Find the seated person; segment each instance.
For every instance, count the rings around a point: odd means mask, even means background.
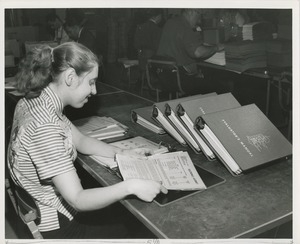
[[[134,40],[134,46],[138,53],[139,65],[141,70],[145,70],[145,66],[148,59],[154,55],[156,54],[161,34],[161,27],[158,25],[161,23],[162,19],[162,10],[160,9],[149,9],[148,13],[147,14],[149,15],[149,19],[144,23],[140,25],[138,25],[135,33]]]
[[[144,155],[152,151],[147,149],[124,150],[82,134],[63,113],[65,107],[70,106],[77,108],[83,107],[90,97],[96,93],[96,83],[98,72],[98,58],[91,51],[81,44],[73,42],[67,42],[56,47],[42,46],[31,51],[20,64],[19,71],[16,77],[18,90],[26,95],[16,105],[7,157],[9,172],[14,183],[28,192],[32,197],[40,210],[41,220],[38,226],[39,230],[45,239],[84,239],[87,225],[83,224],[79,213],[100,209],[112,204],[130,195],[134,195],[147,202],[151,202],[160,192],[168,192],[159,182],[149,180],[135,179],[123,181],[110,186],[87,189],[82,188],[81,181],[73,164],[77,156],[77,151],[86,155],[99,155],[112,158],[118,153],[137,155]]]
[[[99,72],[98,76],[101,81],[103,81],[105,72],[104,69],[103,60],[103,56],[100,52],[100,48],[97,41],[96,37],[86,26],[87,19],[84,15],[83,11],[80,9],[67,9],[66,12],[66,16],[64,26],[64,28],[69,37],[74,41],[82,44],[88,48],[95,54],[97,55],[99,62]]]
[[[46,16],[47,24],[46,28],[50,36],[49,40],[50,39],[55,41],[59,44],[61,44],[65,42],[71,41],[70,38],[65,31],[63,27],[63,22],[59,17],[59,16],[54,13],[51,13]]]
[[[83,11],[80,9],[67,9],[66,12],[66,16],[64,26],[64,28],[69,37],[73,40],[84,45],[88,48],[94,53],[98,55],[98,49],[97,45],[96,38],[92,32],[85,27],[85,24],[87,20],[84,15]]]
[[[194,29],[196,28],[201,16],[201,13],[199,9],[184,9],[181,15],[170,19],[166,23],[163,28],[160,41],[158,48],[157,55],[174,58],[180,68],[181,82],[184,91],[188,94],[203,92],[208,92],[208,90],[204,90],[200,86],[203,82],[199,81],[199,78],[203,78],[197,67],[197,59],[204,59],[208,58],[218,51],[222,49],[222,47],[205,45],[201,39],[201,36]]]

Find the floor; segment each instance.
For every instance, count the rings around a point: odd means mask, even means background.
[[[87,218],[91,220],[90,233],[90,238],[94,239],[117,238],[145,238],[150,239],[156,237],[125,209],[121,204],[118,203],[106,209],[87,214]],[[220,74],[219,78],[214,79],[216,91],[219,93],[232,92],[239,102],[243,105],[251,103],[256,103],[264,112],[266,99],[266,83],[258,79],[252,79],[248,77],[238,76],[236,77],[228,75]],[[129,85],[124,67],[120,63],[107,65],[105,69],[105,74],[102,79],[103,82],[145,97],[153,101],[156,99],[154,92],[146,90],[141,94],[138,69],[135,66],[131,71],[131,79],[134,83]],[[6,239],[24,239],[31,238],[25,226],[18,219],[10,202],[6,196],[5,223],[5,235]],[[282,132],[287,137],[287,114],[280,108],[278,100],[277,87],[272,87],[271,92],[271,102],[269,118]],[[276,228],[259,236],[261,238],[289,238],[291,235],[291,222],[284,225],[280,228]],[[92,187],[99,186],[97,182],[83,180],[84,187]],[[83,179],[89,178],[84,170],[78,170]],[[162,94],[161,100],[168,100],[168,95]],[[103,234],[99,238],[99,232]]]

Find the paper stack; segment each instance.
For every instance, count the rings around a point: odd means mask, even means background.
[[[114,119],[110,117],[103,117],[93,116],[91,117],[82,119],[75,121],[74,122],[74,123],[80,131],[84,134],[97,139],[102,140],[117,137],[124,136],[128,130],[128,127],[127,127]]]
[[[239,72],[243,72],[248,69],[255,68],[266,67],[267,64],[266,59],[266,43],[263,41],[251,41],[239,41],[225,44],[225,48],[226,68]]]

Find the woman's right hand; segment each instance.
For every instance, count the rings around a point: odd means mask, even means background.
[[[131,179],[126,181],[129,183],[129,190],[131,194],[135,195],[142,200],[148,202],[152,202],[157,195],[161,192],[167,195],[168,191],[160,182],[159,182],[151,180],[137,179]]]

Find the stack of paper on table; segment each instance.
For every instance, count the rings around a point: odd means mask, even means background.
[[[74,121],[74,123],[80,131],[84,134],[97,139],[100,140],[122,136],[124,136],[128,130],[128,127],[122,124],[114,119],[110,117],[104,117],[92,116],[92,117],[81,119]]]
[[[132,110],[131,113],[131,118],[133,122],[137,123],[146,128],[158,134],[165,134],[166,132],[158,122],[152,118],[152,106],[147,106],[149,107],[144,107]]]
[[[292,154],[292,145],[255,104],[249,104],[251,105],[242,106],[230,109],[202,115],[195,121],[195,128],[199,133],[205,139],[221,161],[225,165],[232,175],[238,175],[261,166],[265,165],[278,159],[284,158]]]
[[[243,40],[265,40],[272,39],[272,24],[268,22],[263,22],[265,21],[261,22],[254,22],[248,23],[242,26],[242,36]]]
[[[244,41],[230,42],[225,44],[225,50],[226,68],[239,72],[243,72],[249,69],[254,68],[266,67],[267,63],[266,50],[266,45],[265,41],[252,41],[246,40],[248,41]]]
[[[147,157],[136,157],[116,154],[116,160],[118,164],[120,172],[124,180],[131,179],[146,179],[161,182],[163,186],[170,190],[203,190],[207,188],[196,170],[190,157],[187,152],[174,152],[170,153],[149,156]]]
[[[109,144],[115,146],[122,149],[129,149],[146,148],[152,150],[153,155],[154,154],[159,154],[168,152],[168,148],[166,147],[151,141],[143,137],[139,136],[135,137],[119,141],[111,143]],[[99,163],[104,166],[108,167],[112,169],[117,167],[117,164],[113,158],[104,157],[96,155],[92,155],[91,158],[92,158]]]
[[[224,51],[217,52],[212,56],[209,58],[205,60],[204,61],[208,63],[217,64],[215,65],[225,66],[226,64],[225,55],[225,51],[223,50]]]

